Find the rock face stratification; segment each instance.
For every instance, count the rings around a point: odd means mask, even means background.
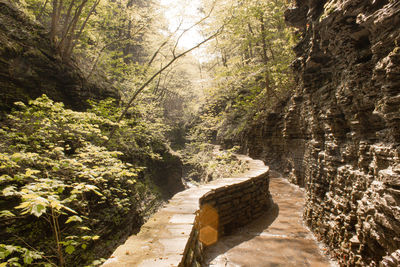
[[[256,123],[248,132],[245,142],[251,156],[261,158],[272,166],[288,173],[291,181],[306,188],[307,196],[304,219],[318,237],[329,246],[333,254],[343,266],[400,266],[400,0],[334,0],[330,1],[296,0],[296,5],[285,13],[288,24],[299,29],[300,41],[294,49],[297,57],[293,65],[298,85],[294,96],[265,117],[262,124]]]

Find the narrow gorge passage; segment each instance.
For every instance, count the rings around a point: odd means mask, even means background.
[[[206,249],[205,254],[205,264],[202,266],[219,267],[225,266],[230,267],[240,266],[245,267],[289,266],[310,266],[314,267],[325,266],[336,266],[322,255],[318,246],[310,231],[304,225],[302,219],[302,215],[305,199],[305,194],[303,190],[291,184],[285,178],[271,178],[270,183],[270,191],[275,205],[271,210],[260,218],[232,233],[232,234],[222,238],[217,244]]]

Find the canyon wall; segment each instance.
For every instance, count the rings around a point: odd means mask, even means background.
[[[294,96],[288,101],[277,106],[275,112],[267,114],[261,123],[256,121],[247,132],[243,144],[251,156],[263,159],[269,165],[286,173],[291,181],[305,187],[307,192],[307,202],[303,218],[319,239],[328,245],[333,256],[337,258],[342,266],[400,266],[400,0],[296,0],[295,5],[285,13],[288,24],[297,28],[301,39],[294,49],[297,58],[293,64],[297,86]]]

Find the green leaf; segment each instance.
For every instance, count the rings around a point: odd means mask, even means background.
[[[10,258],[8,261],[8,263],[13,263],[12,267],[13,266],[22,266],[18,263],[19,259],[18,257],[12,257],[14,258]]]
[[[25,264],[29,264],[28,265],[32,263],[33,259],[29,253],[28,251],[26,254],[25,252],[24,258],[24,260],[23,258]]]
[[[102,196],[102,194],[96,190],[99,188],[93,185],[85,185],[85,189],[88,190],[95,192],[97,195]]]
[[[28,168],[25,173],[25,176],[29,177],[35,174],[37,174],[41,172],[37,170],[33,170],[29,168]]]
[[[35,215],[36,217],[40,217],[42,214],[46,213],[46,207],[41,204],[37,204],[32,207],[31,214]]]
[[[0,182],[11,181],[13,178],[6,174],[2,175],[0,177]]]
[[[63,208],[75,214],[77,214],[77,212],[68,207],[63,205],[62,208]]]
[[[14,105],[20,108],[26,108],[26,106],[23,102],[19,101],[18,102],[14,102]]]
[[[83,221],[82,218],[78,217],[80,216],[74,215],[72,216],[70,216],[65,223],[68,224],[66,223],[75,222],[81,222]]]
[[[2,210],[4,211],[0,211],[0,218],[4,217],[5,218],[13,217],[16,215],[11,212],[12,211],[6,210]]]
[[[6,187],[4,190],[3,188],[2,194],[5,196],[10,196],[15,195],[16,191],[16,187],[14,186],[10,186]]]
[[[18,162],[19,161],[23,158],[23,154],[21,153],[14,153],[11,157],[11,158],[14,162]]]
[[[18,209],[26,209],[30,204],[30,202],[26,201],[24,202],[23,202],[19,205],[14,208]]]
[[[97,266],[103,263],[101,262],[103,261],[98,260],[94,260],[92,263],[92,265]]]
[[[52,169],[54,171],[58,171],[60,168],[57,166],[53,166]]]
[[[86,249],[87,247],[87,245],[85,244],[83,244],[81,245],[82,249]]]
[[[66,254],[67,252],[70,256],[75,250],[75,247],[71,245],[70,245],[65,248]]]

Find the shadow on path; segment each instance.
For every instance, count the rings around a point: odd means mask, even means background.
[[[303,225],[302,214],[305,200],[304,191],[297,187],[292,185],[283,178],[272,178],[270,181],[270,191],[275,205],[261,217],[244,227],[240,228],[229,235],[221,238],[217,244],[206,248],[203,266],[216,267],[259,267],[282,266],[293,266],[300,267],[305,266],[320,267],[332,266],[330,261],[321,254],[317,244],[309,230]]]
[[[220,255],[225,253],[234,247],[242,243],[252,239],[258,236],[270,226],[278,216],[279,212],[279,208],[277,204],[273,203],[271,208],[267,211],[259,218],[244,227],[241,227],[232,232],[228,235],[221,238],[218,243],[205,249],[206,251],[207,258],[203,266],[215,266],[210,264],[214,259]]]

